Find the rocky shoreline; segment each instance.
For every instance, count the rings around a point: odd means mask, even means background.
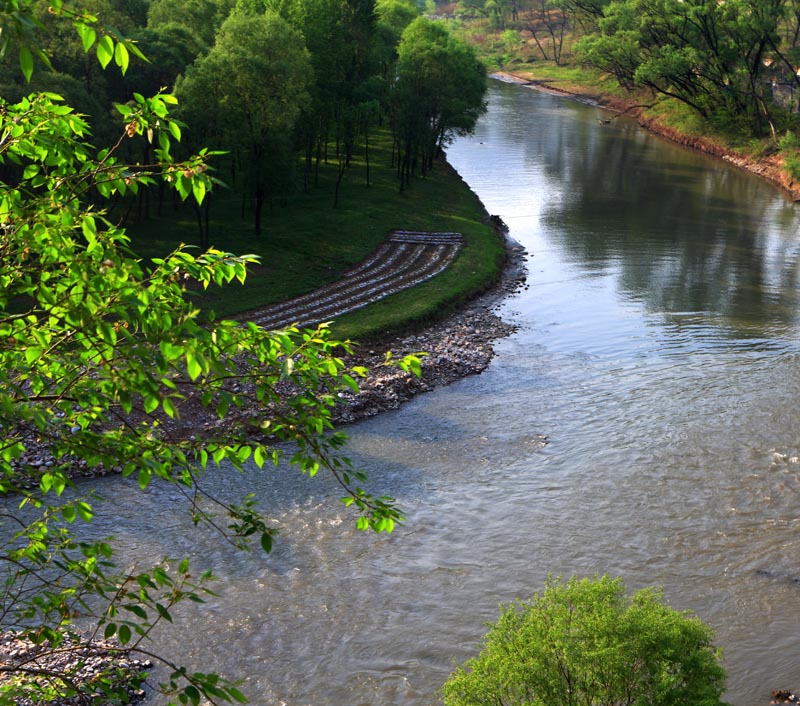
[[[9,671],[0,671],[0,685],[16,673],[28,673],[44,687],[51,682],[64,680],[76,687],[78,692],[75,696],[53,702],[54,706],[82,706],[106,703],[105,695],[99,688],[98,680],[103,676],[110,678],[114,685],[124,689],[129,703],[139,702],[146,696],[141,684],[153,663],[147,659],[136,659],[121,645],[104,640],[87,640],[79,643],[68,640],[57,649],[51,649],[48,643],[36,644],[12,631],[0,632],[0,664]],[[16,706],[30,706],[41,701],[32,694],[30,698],[24,697],[15,701]]]
[[[481,373],[494,356],[493,342],[512,334],[518,328],[500,318],[495,311],[502,299],[526,286],[525,249],[508,237],[506,230],[499,218],[491,217],[505,241],[507,257],[499,281],[490,289],[453,313],[414,334],[400,335],[361,344],[346,360],[348,366],[364,366],[370,372],[360,381],[358,393],[340,393],[341,403],[334,412],[335,424],[348,424],[393,409],[420,393],[429,391],[468,376]],[[394,361],[410,354],[422,354],[420,378],[385,362],[388,352]]]
[[[492,287],[455,311],[412,334],[393,335],[360,343],[354,347],[353,353],[343,356],[349,369],[358,366],[368,369],[366,377],[359,380],[359,392],[340,392],[340,402],[332,412],[335,425],[346,425],[398,407],[415,396],[485,370],[494,355],[493,342],[514,333],[516,327],[500,318],[495,312],[502,298],[526,286],[526,250],[509,237],[505,225],[498,216],[487,216],[487,220],[505,241],[506,259],[498,280]],[[185,433],[194,433],[199,429],[220,428],[231,421],[240,422],[259,415],[255,407],[231,411],[231,420],[221,420],[199,407],[180,423],[165,421],[177,427],[186,426]],[[31,430],[26,453],[11,463],[22,474],[26,468],[32,470],[31,485],[37,484],[36,473],[44,473],[54,465],[54,459],[46,447],[36,443],[35,432]],[[75,479],[103,476],[119,472],[116,468],[90,467],[80,459],[69,468],[69,476]],[[421,354],[421,377],[386,363],[387,352],[394,361],[410,354]]]

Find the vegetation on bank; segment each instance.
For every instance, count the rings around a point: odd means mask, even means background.
[[[371,158],[370,181],[367,185],[363,152],[355,152],[347,178],[341,183],[337,208],[332,208],[333,184],[337,176],[335,165],[321,165],[318,188],[299,194],[267,215],[264,233],[255,238],[247,218],[242,216],[240,198],[231,191],[220,191],[210,206],[209,243],[233,252],[250,252],[260,257],[241,286],[215,287],[193,293],[199,306],[225,318],[304,294],[339,278],[340,274],[368,256],[392,229],[456,232],[464,234],[465,246],[456,260],[442,273],[407,292],[400,292],[334,321],[332,328],[337,337],[359,340],[418,325],[439,317],[489,286],[497,279],[505,256],[503,240],[487,222],[487,215],[478,198],[441,157],[424,179],[416,179],[401,192],[391,162],[392,140],[388,130],[377,130],[370,146]],[[130,228],[136,253],[144,257],[159,256],[183,243],[200,246],[195,209],[185,205],[161,218],[156,217]]]
[[[722,3],[711,0],[674,0],[656,5],[639,0],[474,0],[439,4],[439,11],[454,32],[472,44],[495,70],[504,70],[572,92],[595,96],[614,107],[629,108],[644,122],[672,136],[699,138],[715,152],[734,152],[749,160],[767,160],[773,170],[784,170],[786,176],[775,179],[785,186],[800,178],[798,144],[800,92],[800,14],[790,1],[739,0]]]
[[[0,626],[5,644],[22,645],[0,663],[0,704],[38,703],[126,704],[146,686],[176,705],[245,701],[237,686],[208,670],[194,672],[149,650],[148,639],[156,625],[170,623],[178,602],[204,602],[211,574],[190,569],[188,560],[162,560],[132,569],[116,566],[113,541],[86,533],[97,502],[90,484],[74,484],[74,473],[117,470],[132,492],[165,484],[186,501],[183,509],[233,547],[269,551],[278,532],[268,497],[216,497],[203,485],[207,473],[288,466],[311,477],[321,471],[332,478],[358,529],[389,533],[404,518],[392,499],[366,490],[366,475],[341,454],[346,435],[333,429],[333,409],[364,371],[343,362],[350,344],[333,339],[329,328],[273,331],[202,313],[196,298],[219,285],[247,281],[250,266],[268,282],[248,293],[254,298],[274,287],[311,287],[322,277],[318,268],[299,285],[291,280],[313,260],[334,271],[362,258],[390,227],[465,231],[467,246],[448,285],[424,289],[433,307],[453,303],[468,286],[482,286],[494,275],[498,246],[472,193],[430,160],[454,135],[469,131],[482,110],[484,70],[469,47],[454,39],[442,42],[442,28],[416,15],[414,2],[381,3],[397,23],[382,26],[372,0],[249,1],[0,0],[0,480],[6,509],[0,518]],[[155,675],[123,670],[111,660],[83,670],[93,647],[119,656],[142,650],[161,666]],[[474,90],[457,94],[443,85],[442,64],[460,68]],[[173,248],[160,233],[193,230],[201,249]],[[282,248],[271,249],[270,208],[287,216]],[[186,112],[163,86],[185,69]],[[411,319],[431,314],[405,300],[372,325],[378,328],[403,308]],[[310,71],[273,93],[291,58]],[[209,120],[201,130],[186,130],[193,95]],[[141,73],[132,64],[146,43],[153,53]],[[412,355],[395,363],[408,372],[420,369]],[[387,64],[395,86],[376,81]],[[264,258],[229,254],[237,245]],[[86,101],[86,115],[64,100]],[[223,241],[210,248],[211,230]]]
[[[20,35],[4,33],[5,56],[15,58],[25,47],[18,37],[35,38],[35,51],[27,52],[21,74],[12,61],[0,62],[0,95],[12,101],[32,90],[55,91],[87,116],[97,145],[113,143],[121,104],[128,127],[116,153],[132,164],[149,165],[165,156],[158,133],[135,117],[144,97],[172,87],[180,101],[173,109],[172,136],[183,138],[169,148],[178,159],[205,148],[202,159],[193,167],[203,179],[193,185],[203,206],[182,204],[161,186],[117,183],[110,204],[91,191],[86,194],[128,231],[132,250],[146,260],[163,256],[182,243],[258,255],[244,288],[214,288],[198,294],[197,304],[218,316],[229,316],[309,292],[364,258],[391,229],[462,231],[468,244],[452,268],[413,295],[403,294],[335,324],[337,335],[361,338],[425,322],[485,288],[498,276],[501,247],[473,195],[438,156],[455,136],[469,132],[484,109],[485,68],[469,45],[451,36],[444,26],[420,15],[424,5],[416,0],[165,0],[71,2],[67,11],[113,24],[105,37],[129,36],[131,72],[103,72],[85,59],[84,50],[95,29],[69,34],[45,1],[24,0],[31,22],[17,24],[13,0],[7,17]],[[15,165],[0,165],[0,177],[12,183],[19,175]],[[103,61],[112,64],[121,59],[102,44]],[[50,71],[32,71],[36,63],[48,63]]]

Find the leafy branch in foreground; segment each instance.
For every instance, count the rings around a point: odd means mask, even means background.
[[[174,605],[184,600],[202,601],[210,575],[193,578],[186,563],[165,562],[145,571],[119,572],[110,542],[82,540],[75,523],[92,521],[94,500],[73,485],[74,468],[114,468],[143,490],[156,481],[179,487],[196,522],[207,522],[238,547],[256,539],[269,552],[276,530],[259,511],[252,496],[231,504],[217,499],[203,488],[203,473],[224,464],[240,469],[252,461],[259,469],[286,456],[305,474],[328,470],[342,486],[345,504],[358,510],[357,527],[389,532],[402,517],[390,499],[372,496],[359,486],[366,478],[340,453],[346,437],[334,431],[331,416],[339,391],[357,386],[340,355],[349,345],[332,340],[327,329],[266,331],[252,324],[203,320],[190,295],[198,288],[244,280],[250,256],[236,256],[213,249],[196,255],[182,248],[145,266],[129,250],[129,238],[101,206],[106,200],[162,181],[199,203],[213,186],[208,151],[178,162],[170,152],[182,129],[168,114],[174,98],[165,92],[148,99],[140,95],[118,109],[123,121],[116,145],[95,153],[85,120],[53,93],[39,93],[12,104],[0,101],[0,490],[9,509],[0,518],[5,545],[0,551],[1,629],[35,647],[24,661],[4,660],[0,673],[0,704],[43,703],[56,698],[77,699],[78,703],[127,703],[146,675],[126,673],[112,662],[82,680],[86,649],[101,646],[108,653],[146,652],[143,642],[157,622],[171,622]],[[158,687],[181,703],[243,701],[236,687],[212,673],[192,673],[168,661],[169,676]],[[124,71],[129,60],[124,41],[113,33],[95,31],[91,16],[70,14],[57,2],[54,7],[72,17],[87,52],[93,47],[104,67],[112,56]],[[5,0],[0,10],[17,13],[19,60],[24,74],[29,75],[30,39],[23,0]],[[153,164],[128,164],[118,159],[121,144],[139,134],[155,145]]]

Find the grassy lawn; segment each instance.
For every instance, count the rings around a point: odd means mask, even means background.
[[[391,143],[387,132],[371,137],[370,154],[370,185],[366,184],[366,168],[363,154],[357,155],[341,184],[338,207],[334,209],[335,164],[322,166],[318,185],[305,194],[300,191],[268,214],[266,205],[261,236],[255,236],[251,213],[242,214],[241,194],[220,188],[210,204],[210,245],[229,252],[257,254],[262,264],[252,270],[245,285],[211,289],[197,298],[201,307],[227,317],[303,294],[338,278],[342,272],[364,259],[392,229],[461,232],[465,238],[465,247],[446,271],[428,281],[345,316],[334,325],[335,333],[342,338],[363,339],[383,332],[415,327],[444,313],[491,285],[499,274],[504,254],[502,241],[485,222],[486,214],[477,197],[443,161],[424,179],[418,178],[401,194],[391,162]],[[128,226],[135,252],[145,259],[165,254],[182,243],[199,244],[195,211],[185,205],[175,211],[168,205],[164,217]]]

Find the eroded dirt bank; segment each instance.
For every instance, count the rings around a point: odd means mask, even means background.
[[[635,101],[613,96],[557,87],[545,80],[538,80],[523,73],[499,72],[491,76],[507,82],[520,84],[539,91],[570,97],[592,105],[596,105],[610,111],[632,117],[645,129],[680,145],[706,153],[759,176],[786,191],[793,200],[800,200],[800,182],[792,179],[783,168],[783,159],[778,155],[771,155],[756,159],[749,158],[706,137],[682,133],[658,120],[645,115],[643,107],[639,106]]]

